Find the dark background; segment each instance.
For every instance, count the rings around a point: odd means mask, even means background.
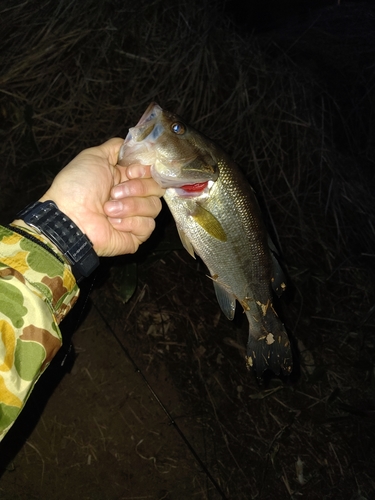
[[[312,12],[325,7],[334,6],[347,5],[351,3],[371,3],[370,1],[366,2],[351,2],[347,0],[251,0],[245,1],[237,0],[229,1],[224,2],[226,12],[230,15],[237,25],[241,27],[244,31],[248,31],[256,33],[260,33],[275,29],[291,21],[296,23],[305,21]]]

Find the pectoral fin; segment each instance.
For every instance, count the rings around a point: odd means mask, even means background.
[[[236,300],[234,296],[230,293],[221,285],[213,278],[214,288],[217,299],[219,304],[222,311],[229,320],[233,320],[235,312]]]
[[[195,259],[195,254],[193,246],[183,230],[181,229],[177,228],[178,233],[181,240],[182,244],[188,253]]]
[[[227,241],[227,236],[223,228],[220,223],[215,216],[198,204],[192,216],[197,223],[209,234],[215,238],[223,242]]]

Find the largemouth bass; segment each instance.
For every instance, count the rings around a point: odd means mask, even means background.
[[[136,126],[130,129],[119,155],[119,164],[124,166],[137,162],[151,166],[152,177],[166,190],[164,198],[175,220],[181,240],[185,248],[193,257],[197,254],[207,266],[214,286],[217,299],[222,310],[228,319],[233,320],[237,301],[241,304],[249,323],[249,334],[246,360],[248,367],[253,367],[259,379],[268,368],[278,375],[281,370],[285,375],[292,371],[292,358],[290,344],[286,331],[274,309],[272,288],[277,291],[285,287],[280,267],[273,253],[274,248],[265,228],[258,203],[251,187],[233,160],[215,143],[183,122],[180,117],[164,110],[153,102],[147,109]]]

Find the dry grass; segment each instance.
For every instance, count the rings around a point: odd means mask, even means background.
[[[144,370],[157,368],[161,356],[173,372],[183,366],[175,383],[192,408],[205,407],[200,423],[206,438],[206,457],[214,457],[211,466],[216,479],[229,497],[241,498],[240,491],[253,498],[341,498],[351,498],[358,489],[368,495],[374,483],[369,472],[375,461],[366,442],[373,440],[374,382],[374,265],[375,231],[374,202],[374,58],[373,12],[357,7],[328,8],[319,17],[259,40],[239,35],[209,2],[185,1],[130,2],[117,0],[76,2],[63,0],[37,3],[29,1],[1,3],[0,110],[2,118],[0,152],[2,167],[0,173],[2,222],[44,188],[56,171],[82,148],[127,132],[152,100],[180,114],[205,133],[220,142],[241,165],[258,192],[270,229],[282,249],[295,294],[283,314],[300,348],[301,374],[296,386],[272,386],[270,392],[260,391],[241,367],[245,334],[220,318],[209,282],[205,288],[203,275],[194,281],[195,265],[182,255],[172,257],[168,274],[158,260],[151,263],[163,276],[162,291],[156,290],[162,321],[156,320],[155,295],[146,300],[148,315],[142,315],[143,301],[130,304],[121,325],[137,321],[139,329],[146,333],[148,349]],[[144,461],[151,459],[138,442],[137,455]],[[190,290],[197,290],[201,290],[192,311]],[[212,325],[220,333],[216,341],[208,336]],[[304,479],[296,475],[303,461]],[[282,486],[282,497],[270,494]],[[207,488],[197,480],[197,493]],[[102,300],[103,313],[111,306]]]

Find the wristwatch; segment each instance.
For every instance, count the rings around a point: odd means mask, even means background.
[[[99,258],[93,248],[93,244],[71,219],[58,209],[56,205],[53,201],[37,202],[29,205],[19,213],[15,218],[20,219],[40,233],[46,236],[61,252],[66,260],[70,265],[77,281],[83,277],[87,277],[99,266]]]

